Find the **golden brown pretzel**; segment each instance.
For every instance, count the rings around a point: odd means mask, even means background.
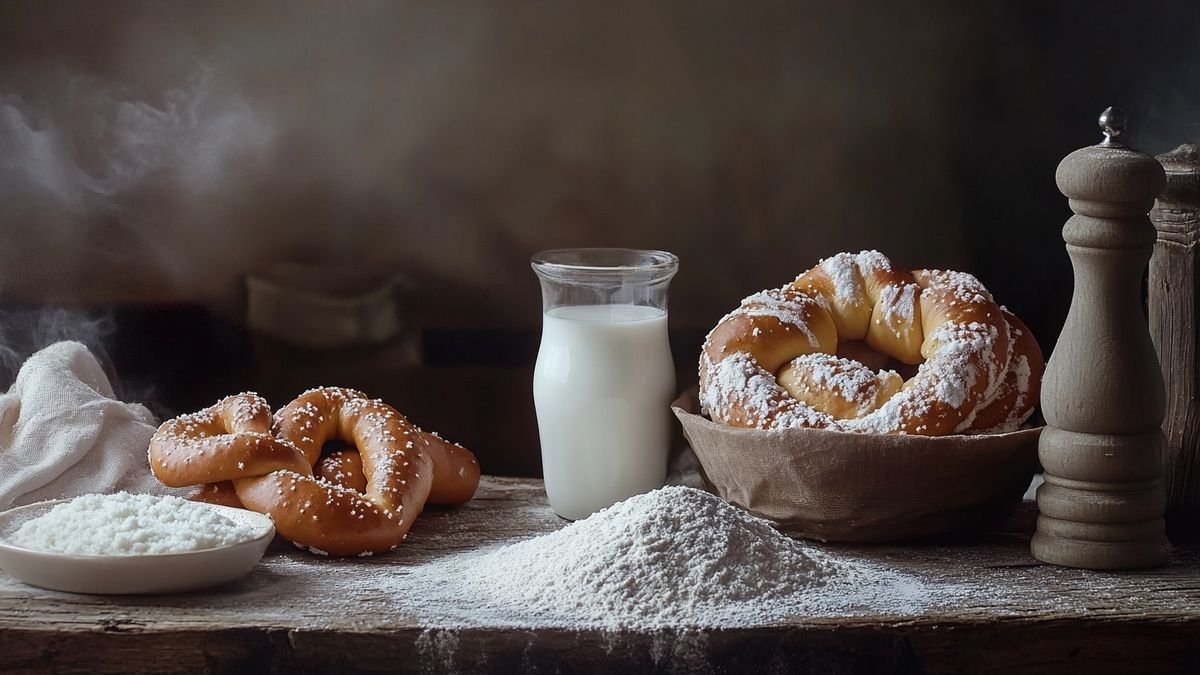
[[[350,486],[359,485],[364,479],[369,482],[371,468],[364,462],[348,456],[353,451],[339,451],[321,459],[322,445],[331,440],[340,440],[358,445],[361,460],[367,459],[362,452],[363,446],[344,430],[340,434],[332,419],[338,410],[378,409],[385,418],[394,419],[403,426],[403,438],[393,441],[397,432],[379,431],[380,437],[394,443],[400,453],[410,454],[414,452],[427,455],[431,464],[428,476],[432,480],[426,501],[435,504],[458,504],[471,500],[478,485],[480,473],[479,466],[473,454],[461,446],[444,440],[435,433],[426,432],[415,426],[396,410],[379,401],[372,401],[360,392],[351,389],[327,387],[308,390],[276,413],[273,432],[276,437],[292,442],[315,464],[318,473],[333,474],[334,482]],[[370,440],[371,433],[367,433],[363,438]]]
[[[182,487],[249,475],[254,476],[278,470],[286,470],[311,475],[311,465],[295,446],[271,435],[272,413],[265,400],[253,393],[245,393],[225,398],[201,412],[179,416],[162,424],[151,439],[148,453],[151,470],[160,481],[169,486]]]
[[[440,475],[452,485],[441,488],[466,501],[478,483],[478,466],[468,451],[459,447],[453,457],[432,457],[445,449],[424,442],[422,433],[391,407],[351,390],[319,389],[307,392],[273,416],[265,401],[252,393],[232,396],[201,412],[169,420],[160,427],[150,443],[149,457],[152,470],[163,484],[179,487],[206,483],[203,500],[233,503],[273,516],[279,534],[312,552],[339,555],[365,555],[392,549],[402,541],[427,500],[438,477],[434,466],[452,461],[460,473]],[[363,492],[313,476],[313,466],[319,462],[323,443],[336,438],[354,444],[365,480]],[[232,497],[225,481],[232,481]]]
[[[829,257],[784,288],[754,294],[718,323],[705,342],[700,361],[701,404],[714,420],[731,425],[756,428],[812,427],[851,431],[940,435],[969,430],[1005,430],[1016,427],[1032,413],[1042,369],[1041,353],[1024,324],[1010,322],[977,279],[964,273],[934,270],[903,271],[878,252],[868,251]],[[920,366],[907,382],[894,371],[871,369],[857,360],[836,356],[857,342],[900,363]]]

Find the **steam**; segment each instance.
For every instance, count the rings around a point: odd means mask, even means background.
[[[6,304],[23,297],[36,306],[0,309],[0,391],[13,381],[22,363],[36,351],[62,339],[82,342],[102,361],[119,395],[123,391],[105,350],[117,327],[111,311],[88,312],[54,307],[59,300],[71,301],[101,280],[127,275],[132,293],[155,273],[129,274],[136,264],[156,270],[162,283],[178,282],[191,273],[187,260],[206,224],[219,217],[220,193],[228,188],[230,167],[265,152],[274,137],[272,128],[247,101],[223,82],[217,68],[197,64],[179,82],[156,93],[135,93],[129,86],[56,68],[28,69],[38,86],[24,88],[22,94],[0,87],[0,221],[0,291]],[[208,208],[188,207],[211,202]]]
[[[58,308],[0,310],[0,391],[5,391],[15,378],[20,367],[29,356],[48,345],[65,340],[73,340],[83,343],[101,362],[111,379],[114,375],[107,358],[105,344],[116,329],[114,317],[108,312],[96,314]]]
[[[13,93],[0,94],[0,185],[13,192],[31,187],[44,191],[72,213],[81,214],[103,205],[113,205],[111,200],[169,172],[179,188],[199,197],[219,186],[226,160],[237,153],[254,152],[271,141],[271,128],[239,97],[217,90],[213,69],[201,66],[193,71],[183,86],[164,91],[159,104],[124,97],[119,87],[86,77],[62,75],[47,88],[61,99],[41,107]]]

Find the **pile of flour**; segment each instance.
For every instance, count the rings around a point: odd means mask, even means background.
[[[765,521],[747,514],[708,492],[675,485],[636,496],[553,533],[501,547],[442,558],[384,582],[395,597],[404,596],[425,619],[444,618],[456,608],[465,609],[458,618],[465,622],[600,628],[757,625],[792,616],[864,609],[876,613],[905,613],[928,599],[928,592],[914,579],[852,559],[841,559],[780,534]],[[423,589],[420,599],[405,592],[410,587]]]
[[[28,549],[76,555],[148,555],[186,552],[220,547],[250,540],[262,534],[250,525],[233,521],[205,505],[176,497],[120,492],[107,495],[94,494],[77,497],[21,524],[9,538],[12,543]]]

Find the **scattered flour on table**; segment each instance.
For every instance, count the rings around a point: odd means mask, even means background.
[[[254,539],[260,532],[249,524],[235,522],[204,505],[176,497],[120,492],[108,495],[91,494],[77,497],[23,523],[8,538],[11,543],[30,549],[76,555],[139,555],[187,552],[234,544]]]
[[[915,579],[879,565],[825,552],[781,534],[766,521],[746,513],[714,495],[689,487],[673,486],[636,496],[552,533],[515,543],[441,558],[381,580],[390,595],[425,621],[576,627],[627,628],[758,625],[797,616],[863,611],[874,614],[907,614],[934,600],[935,590]]]

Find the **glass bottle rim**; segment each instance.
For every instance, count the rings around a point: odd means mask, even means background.
[[[666,251],[651,249],[612,248],[607,247],[585,248],[548,249],[537,253],[531,258],[531,266],[540,275],[559,277],[578,275],[616,276],[672,276],[678,270],[679,260],[675,254]]]

